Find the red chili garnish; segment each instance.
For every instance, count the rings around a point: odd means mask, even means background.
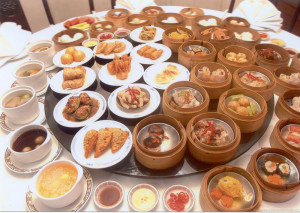
[[[248,75],[246,76],[254,81],[256,80],[259,81],[263,82],[264,80],[260,78],[262,77],[257,77],[255,76],[250,72],[249,72],[244,75]]]
[[[212,122],[207,121],[207,122],[209,126],[205,131],[204,129],[204,131],[201,135],[201,136],[205,135],[210,129],[209,139],[208,137],[207,143],[210,143],[211,137],[214,136],[215,138],[216,134],[216,131],[214,127],[214,123]]]
[[[128,90],[133,100],[137,101],[137,103],[139,103],[139,99],[137,98],[135,94],[137,94],[137,92],[134,92],[138,90],[133,89],[128,86]]]
[[[165,135],[163,135],[164,140],[165,139],[169,139],[170,138]]]
[[[167,201],[167,203],[172,210],[179,211],[184,211],[185,207],[185,204],[187,204],[189,200],[189,195],[185,192],[181,192],[176,194],[172,193],[171,192],[170,197]]]
[[[156,138],[152,140],[152,143],[159,143],[159,140]]]

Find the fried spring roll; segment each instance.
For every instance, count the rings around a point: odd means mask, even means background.
[[[145,46],[138,50],[137,53],[141,56],[143,56],[143,53],[152,47],[148,45],[145,45]]]
[[[66,80],[71,80],[75,79],[84,78],[86,73],[86,71],[84,67],[80,66],[76,67],[65,67],[63,71],[63,79]]]
[[[164,50],[158,50],[154,51],[150,56],[150,59],[155,60],[157,59],[162,55],[163,51]]]
[[[84,78],[80,78],[80,79],[67,80],[62,83],[62,88],[65,89],[75,89],[79,88],[83,86],[85,78],[84,80]]]
[[[153,47],[151,47],[151,48],[144,52],[143,56],[147,58],[150,58],[152,53],[156,51],[157,49]]]
[[[96,54],[101,54],[107,46],[108,44],[108,43],[104,41],[100,43],[97,47]]]
[[[116,42],[112,42],[108,43],[108,44],[105,50],[104,51],[104,55],[108,55],[112,53],[112,52],[116,47]]]

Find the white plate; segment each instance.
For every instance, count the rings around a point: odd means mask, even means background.
[[[60,68],[67,67],[74,67],[82,65],[89,61],[93,56],[93,52],[90,48],[81,46],[75,46],[76,50],[80,50],[84,52],[86,57],[80,62],[74,62],[70,64],[62,64],[61,61],[61,56],[66,53],[66,49],[64,49],[55,54],[55,56],[53,58],[53,63],[58,67],[62,67]]]
[[[67,206],[62,208],[51,208],[42,203],[42,202],[35,194],[30,191],[29,186],[26,194],[26,204],[28,211],[51,212],[73,212],[80,211],[85,205],[88,202],[93,190],[93,183],[91,175],[87,169],[83,168],[83,175],[84,187],[82,192],[80,196],[74,202]]]
[[[162,36],[164,31],[164,29],[157,27],[152,26],[150,27],[156,28],[156,34],[153,40],[141,40],[139,37],[140,34],[143,28],[144,27],[137,28],[133,30],[130,34],[130,38],[135,41],[140,43],[144,43],[157,42],[162,40]]]
[[[120,41],[124,43],[125,43],[126,47],[126,48],[123,52],[119,53],[112,53],[108,55],[104,55],[103,53],[99,54],[96,54],[96,51],[99,44],[98,45],[94,47],[93,52],[95,55],[96,56],[103,59],[113,59],[115,54],[119,56],[122,56],[124,54],[129,54],[131,51],[133,47],[133,46],[130,42],[125,39],[111,39],[104,41],[108,43],[111,42]]]
[[[9,120],[3,112],[0,117],[0,125],[3,130],[10,132],[15,130],[25,125],[32,124],[41,124],[46,120],[45,116],[44,107],[44,99],[40,98],[38,98],[38,103],[40,111],[40,112],[36,119],[35,119],[31,122],[25,124],[19,125],[21,124],[15,124],[9,121]]]
[[[115,86],[120,86],[125,85],[136,82],[137,81],[142,77],[144,73],[144,69],[142,65],[134,61],[131,61],[131,70],[128,75],[128,78],[124,80],[121,80],[117,79],[115,75],[110,75],[107,68],[107,64],[103,66],[102,67],[99,71],[98,74],[99,79],[104,83],[108,85]]]
[[[143,77],[145,82],[149,85],[157,89],[165,90],[169,85],[175,83],[173,82],[182,81],[189,81],[190,75],[190,74],[189,70],[185,67],[177,63],[167,62],[163,62],[165,63],[161,63],[155,64],[147,68],[144,73]],[[172,65],[176,66],[180,71],[180,74],[169,84],[167,84],[161,85],[154,82],[154,76],[159,73],[166,68],[169,64]]]
[[[108,99],[108,105],[110,110],[115,114],[121,117],[126,118],[139,118],[144,117],[150,114],[156,110],[159,106],[161,100],[160,95],[157,90],[147,85],[143,84],[129,84],[131,85],[126,85],[118,88],[112,92]],[[140,109],[130,109],[126,110],[126,109],[122,110],[122,106],[118,104],[117,99],[117,93],[128,88],[128,86],[131,87],[138,86],[148,91],[150,95],[150,100],[145,106]]]
[[[85,81],[83,86],[79,88],[75,89],[64,89],[62,88],[63,78],[63,70],[60,71],[54,75],[51,79],[50,83],[50,87],[54,92],[62,94],[70,94],[75,92],[82,91],[86,89],[91,86],[94,82],[96,78],[96,76],[95,71],[88,67],[84,67],[86,70]]]
[[[18,173],[22,173],[24,174],[29,173],[33,173],[38,171],[45,165],[57,159],[60,154],[62,150],[62,147],[50,130],[51,135],[52,134],[51,138],[52,142],[52,146],[51,150],[45,157],[40,160],[36,162],[28,163],[23,163],[15,159],[14,156],[9,149],[6,149],[5,156],[5,163],[8,168],[12,171]]]
[[[123,124],[116,121],[110,120],[103,120],[101,121],[93,122],[78,131],[74,137],[71,144],[71,152],[74,159],[80,164],[85,167],[94,169],[105,168],[110,167],[118,163],[126,157],[130,151],[132,147],[132,135],[129,129]],[[92,156],[86,159],[84,155],[83,143],[86,132],[92,129],[99,130],[108,127],[115,128],[119,128],[130,133],[122,148],[119,151],[113,154],[111,151],[110,144],[108,147],[101,155],[100,157],[96,158]]]
[[[164,62],[168,60],[171,57],[172,53],[171,49],[168,47],[162,44],[155,43],[151,42],[152,43],[142,44],[137,46],[132,49],[131,54],[132,58],[137,61],[141,63],[142,64],[154,64]],[[148,45],[157,49],[159,49],[163,50],[163,52],[161,56],[158,59],[154,60],[140,56],[137,52],[140,49],[146,45]]]
[[[65,127],[73,128],[82,127],[86,125],[91,122],[98,120],[104,113],[106,109],[107,104],[105,98],[100,94],[96,92],[92,91],[84,91],[80,92],[76,92],[69,95],[60,100],[56,105],[53,111],[53,116],[56,122],[61,125]],[[97,112],[94,116],[90,117],[86,120],[79,122],[72,122],[65,119],[62,114],[63,110],[65,107],[67,103],[69,98],[74,96],[78,96],[82,93],[87,93],[91,98],[95,98],[96,99],[100,102],[100,106]]]

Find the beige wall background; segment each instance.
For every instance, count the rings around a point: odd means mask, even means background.
[[[72,17],[84,15],[90,13],[90,10],[88,0],[48,0],[49,7],[55,24]],[[33,33],[47,27],[50,25],[44,8],[42,0],[19,0],[22,6],[26,17]],[[158,5],[165,6],[171,6],[175,5],[177,6],[198,7],[208,9],[212,9],[216,10],[223,11],[229,8],[230,2],[232,0],[154,0]],[[94,7],[96,12],[107,10],[111,9],[111,0],[94,0]],[[243,0],[236,0],[235,8],[239,3]]]

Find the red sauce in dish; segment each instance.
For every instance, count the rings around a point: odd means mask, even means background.
[[[120,191],[117,187],[113,186],[106,186],[98,193],[97,200],[99,203],[105,206],[112,206],[116,204],[120,199],[121,195]]]
[[[181,192],[179,193],[172,193],[171,192],[170,197],[167,201],[168,206],[173,210],[178,211],[184,211],[185,209],[185,205],[188,203],[189,199],[189,195],[185,192]]]
[[[114,36],[112,34],[106,33],[104,35],[103,33],[100,37],[100,39],[107,40],[105,39],[110,39]]]
[[[260,33],[260,37],[263,38],[267,38],[268,36],[268,34],[266,33]]]

